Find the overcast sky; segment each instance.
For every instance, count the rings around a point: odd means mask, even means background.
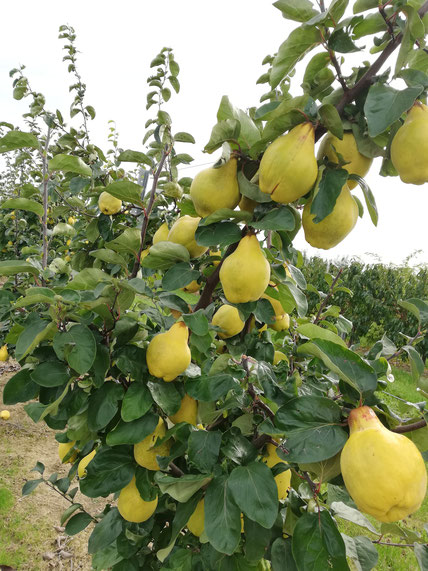
[[[256,80],[265,70],[261,63],[265,55],[274,53],[295,26],[283,19],[279,11],[267,0],[219,0],[212,2],[197,0],[124,0],[120,2],[109,0],[75,0],[71,3],[47,0],[37,3],[32,0],[20,0],[16,2],[5,2],[2,7],[3,17],[0,26],[0,120],[22,125],[21,115],[27,110],[27,102],[13,100],[9,70],[24,63],[32,88],[46,95],[46,108],[50,110],[60,109],[67,121],[71,98],[67,89],[72,81],[63,62],[62,41],[57,39],[60,24],[69,24],[75,28],[79,52],[78,67],[87,88],[86,104],[94,106],[98,116],[89,124],[93,142],[107,149],[108,120],[116,120],[120,147],[141,150],[145,123],[153,111],[146,111],[147,77],[151,72],[149,63],[163,46],[172,47],[180,67],[181,92],[172,97],[166,108],[173,118],[173,131],[188,131],[196,138],[196,145],[181,145],[178,151],[190,153],[195,159],[192,167],[181,171],[180,176],[193,176],[208,163],[214,163],[220,153],[203,154],[202,149],[208,141],[221,97],[227,95],[235,106],[245,109],[259,104],[260,97],[266,90],[265,86],[256,85]],[[427,230],[428,184],[417,186],[402,183],[398,178],[379,177],[380,159],[376,159],[366,179],[375,195],[380,215],[377,229],[372,225],[367,212],[344,242],[327,252],[311,248],[305,241],[301,230],[295,241],[296,247],[309,253],[331,258],[358,256],[368,262],[380,258],[386,262],[399,263],[415,250],[423,250],[411,263],[428,263],[428,234]],[[299,72],[292,95],[299,95]],[[348,69],[357,60],[347,57]],[[354,192],[362,199],[362,192],[356,188]]]

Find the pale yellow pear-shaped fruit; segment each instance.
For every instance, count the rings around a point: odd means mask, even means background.
[[[187,369],[191,361],[191,353],[188,344],[188,329],[184,322],[176,322],[167,332],[158,334],[151,340],[147,349],[146,360],[150,374],[163,380],[169,382],[173,380]]]
[[[195,177],[190,187],[190,193],[195,209],[199,216],[206,217],[217,210],[225,208],[233,209],[238,205],[240,198],[239,188],[237,178],[237,159],[233,157],[218,168],[210,168],[200,171]]]
[[[8,360],[9,356],[7,348],[7,346],[5,343],[0,349],[0,361],[2,361],[3,362]]]
[[[179,409],[175,414],[168,417],[175,425],[181,422],[186,422],[195,426],[196,426],[198,407],[198,402],[187,394],[185,394],[181,401],[181,404]]]
[[[277,485],[278,493],[278,499],[283,500],[287,497],[290,486],[291,480],[291,470],[289,469],[282,472],[274,477],[275,481]],[[278,455],[276,450],[276,446],[270,443],[266,447],[267,454],[264,459],[264,460],[268,467],[271,468],[277,464],[280,463],[287,465]]]
[[[166,428],[163,419],[159,416],[159,420],[154,432],[149,435],[140,442],[134,445],[134,458],[139,465],[149,470],[157,471],[160,470],[156,457],[158,456],[165,457],[169,455],[170,445],[169,440],[156,447],[156,443],[158,439],[162,439],[166,433]]]
[[[249,198],[244,195],[242,195],[242,196],[239,203],[239,209],[242,211],[246,211],[251,213],[251,215],[254,211],[258,203],[255,201]]]
[[[98,202],[98,206],[102,213],[106,215],[112,215],[116,214],[121,211],[122,205],[122,201],[119,199],[114,197],[104,190],[99,196]]]
[[[3,420],[9,420],[10,418],[10,412],[7,410],[2,410],[0,413],[0,418]]]
[[[316,217],[310,211],[312,200],[305,205],[303,212],[302,221],[306,240],[311,246],[322,249],[329,249],[335,246],[343,240],[353,229],[358,219],[358,206],[351,194],[347,184],[342,188],[332,212],[317,224],[312,220]]]
[[[381,522],[392,522],[400,520],[415,512],[420,506],[425,497],[427,482],[426,468],[421,454],[413,442],[405,436],[388,430],[379,420],[373,410],[367,406],[362,406],[351,411],[348,421],[350,429],[350,436],[342,451],[341,458],[341,471],[347,489],[360,511],[370,514]]]
[[[350,132],[346,132],[341,140],[329,132],[323,139],[318,150],[318,158],[321,159],[326,155],[330,162],[339,163],[339,159],[337,154],[338,152],[347,163],[343,167],[350,174],[356,174],[362,177],[366,175],[370,168],[373,159],[363,156],[358,150],[354,135]],[[352,189],[357,185],[357,181],[351,180],[347,180],[348,188]]]
[[[189,252],[191,258],[197,258],[206,252],[208,248],[204,246],[199,246],[196,242],[195,237],[195,233],[201,218],[197,217],[193,217],[186,215],[177,219],[171,228],[168,234],[168,241],[183,245]]]
[[[399,129],[393,139],[391,146],[391,160],[400,177],[403,182],[417,185],[421,185],[428,181],[428,107],[418,101],[410,110],[404,123]]]
[[[156,231],[153,236],[152,243],[155,244],[162,241],[166,241],[168,240],[169,228],[167,222],[164,222]]]
[[[225,259],[220,269],[220,279],[226,299],[231,303],[244,303],[250,301],[257,301],[264,292],[269,282],[270,276],[270,266],[263,253],[257,238],[254,234],[248,234],[240,240],[239,244],[235,251]]]
[[[208,252],[211,257],[215,258],[216,259],[212,260],[212,264],[217,267],[221,260],[222,254],[220,250],[214,251],[211,250]]]
[[[275,314],[275,322],[268,325],[277,332],[289,329],[290,325],[290,319],[289,314],[285,312],[283,307],[280,301],[264,293],[261,297],[268,300],[271,304],[274,310]]]
[[[77,442],[73,441],[71,442],[63,443],[59,443],[58,450],[58,454],[62,463],[73,463],[77,456],[77,451],[74,451],[68,459],[64,461],[64,459],[69,453],[76,443]]]
[[[273,364],[274,366],[278,364],[278,363],[282,361],[287,361],[285,362],[289,363],[289,360],[287,356],[282,352],[278,350],[277,349],[274,353]]]
[[[190,532],[197,537],[201,536],[204,530],[204,499],[201,499],[198,503],[194,511],[187,522],[187,526]]]
[[[79,478],[84,478],[86,474],[86,469],[88,465],[94,457],[96,453],[96,450],[94,450],[91,452],[83,458],[81,459],[78,465],[78,474]]]
[[[141,496],[136,485],[135,475],[129,484],[122,489],[119,495],[117,506],[119,512],[124,519],[130,522],[139,523],[146,521],[152,516],[156,509],[158,502],[158,497],[151,501],[145,501]]]
[[[269,194],[274,201],[286,204],[294,201],[308,193],[316,181],[318,170],[314,147],[315,141],[313,123],[306,122],[298,125],[286,134],[276,139],[266,150],[261,160],[259,172],[259,185],[262,192]]]
[[[216,333],[222,339],[229,338],[241,332],[245,324],[241,318],[238,310],[236,307],[229,305],[222,305],[213,316],[211,324],[215,326],[219,327],[223,330]]]

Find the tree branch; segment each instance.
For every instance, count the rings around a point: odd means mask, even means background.
[[[336,284],[340,276],[343,271],[343,268],[341,268],[332,283],[328,291],[326,296],[322,302],[321,303],[318,311],[316,316],[314,320],[314,324],[317,324],[320,320],[322,311],[323,311],[330,297],[332,296],[334,287]]]
[[[393,432],[401,434],[413,431],[424,427],[428,425],[425,419],[423,419],[411,424],[398,426],[390,430]]]

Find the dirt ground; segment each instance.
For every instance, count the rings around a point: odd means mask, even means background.
[[[22,497],[21,490],[26,481],[38,478],[38,472],[30,472],[39,460],[45,465],[45,478],[56,471],[60,477],[66,476],[69,467],[61,464],[57,451],[58,444],[53,437],[55,433],[42,422],[35,424],[25,413],[23,404],[8,406],[3,405],[2,392],[7,381],[20,367],[13,361],[0,364],[0,408],[9,410],[11,415],[9,421],[0,420],[0,490],[6,488],[9,492],[3,491],[9,497],[13,496],[10,509],[0,511],[0,538],[3,529],[6,539],[0,542],[0,569],[5,565],[13,563],[13,568],[21,571],[56,570],[71,571],[91,569],[90,558],[87,554],[87,542],[92,529],[92,525],[76,536],[68,537],[60,526],[60,518],[63,511],[70,504],[53,490],[42,484],[30,495]],[[85,497],[78,492],[74,500],[82,503],[91,514],[99,513],[104,505],[104,500],[98,502]]]

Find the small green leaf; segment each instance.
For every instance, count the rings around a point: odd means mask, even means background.
[[[87,326],[80,324],[75,324],[67,332],[57,332],[54,338],[53,345],[56,354],[60,360],[66,360],[71,368],[78,372],[81,375],[87,373],[93,364],[96,356],[96,342],[93,334]]]
[[[134,182],[128,181],[123,180],[114,182],[105,187],[104,191],[121,200],[135,204],[140,205],[142,204],[141,197],[142,187]]]
[[[198,430],[191,432],[188,442],[188,453],[189,461],[201,472],[210,473],[217,462],[221,443],[221,432],[213,431]]]
[[[156,472],[155,476],[155,480],[159,487],[161,493],[168,493],[172,498],[181,503],[187,502],[199,489],[209,483],[212,478],[208,477],[204,474],[186,474],[177,478],[161,472]]]
[[[208,402],[215,401],[224,396],[228,391],[234,389],[236,390],[241,389],[239,383],[232,375],[226,374],[217,374],[219,375],[197,377],[192,379],[187,379],[185,384],[187,393],[197,400]]]
[[[212,247],[215,246],[223,247],[241,240],[241,230],[238,225],[232,222],[219,222],[211,224],[207,226],[199,226],[196,231],[195,238],[199,245]]]
[[[151,247],[148,255],[141,261],[141,266],[161,270],[165,270],[169,268],[177,262],[189,262],[190,258],[189,251],[183,245],[165,241],[161,241]]]
[[[135,471],[135,462],[132,453],[132,447],[124,445],[125,446],[115,446],[114,448],[102,447],[98,450],[92,461],[87,465],[87,475],[80,482],[80,488],[82,492],[89,497],[108,496],[106,495],[122,490],[131,480]]]
[[[209,322],[204,312],[205,311],[201,309],[193,313],[187,314],[183,314],[183,319],[186,324],[191,330],[195,335],[203,336],[207,334],[209,330]]]
[[[25,132],[11,130],[4,136],[0,139],[0,153],[2,153],[23,148],[32,148],[36,149],[39,148],[39,144],[38,140],[36,136],[30,133],[23,133]]]
[[[177,289],[182,288],[198,278],[200,275],[199,271],[193,270],[190,264],[185,262],[181,262],[183,263],[178,263],[169,268],[165,274],[162,281],[162,288],[166,291],[173,291]]]
[[[122,444],[136,444],[140,442],[155,430],[159,417],[151,413],[147,413],[141,418],[129,422],[119,421],[115,428],[107,434],[106,443],[110,446],[114,446]]]
[[[335,107],[331,104],[324,104],[319,108],[318,112],[321,119],[322,125],[335,136],[342,140],[343,134],[344,133],[342,121],[338,112]]]
[[[332,169],[326,168],[323,172],[321,180],[319,184],[318,191],[312,201],[310,212],[315,215],[313,220],[315,223],[319,223],[331,213],[335,207],[336,201],[348,177],[348,172],[344,169]]]
[[[78,534],[82,531],[93,521],[90,515],[86,513],[80,513],[73,516],[67,523],[65,527],[65,533],[70,536]]]
[[[204,505],[205,511],[205,532],[211,544],[217,551],[230,555],[235,551],[239,543],[241,535],[241,527],[240,510],[234,499],[229,484],[228,476],[223,475],[212,480],[207,489]]]
[[[17,275],[21,273],[30,273],[34,275],[38,275],[40,273],[39,269],[34,266],[33,265],[22,260],[5,260],[0,262],[0,275],[4,276]]]
[[[105,427],[113,418],[118,410],[119,406],[118,402],[123,396],[123,387],[113,382],[107,382],[96,390],[92,392],[89,398],[88,417],[88,426],[90,430],[96,431]]]
[[[143,382],[133,382],[129,387],[122,402],[121,415],[122,419],[127,423],[140,418],[146,414],[151,409],[153,402],[150,392],[147,387]]]
[[[43,478],[27,481],[24,485],[22,489],[22,495],[24,496],[28,495],[34,491],[41,482],[43,482]]]
[[[9,199],[1,203],[1,208],[24,210],[36,213],[40,217],[42,217],[44,212],[42,204],[33,200],[26,198],[12,198],[14,199]]]
[[[305,22],[317,14],[317,12],[313,7],[311,0],[277,0],[273,5],[282,12],[284,18],[289,20],[293,20],[299,22]]]
[[[31,374],[32,381],[43,387],[57,387],[66,383],[69,379],[70,375],[66,366],[62,361],[48,361],[38,364]]]
[[[348,53],[360,51],[362,50],[355,45],[350,36],[345,29],[339,28],[332,33],[328,41],[328,47],[333,51],[341,53]]]
[[[58,154],[53,157],[48,163],[48,167],[50,171],[59,170],[65,173],[70,172],[78,174],[85,176],[92,176],[92,172],[91,167],[84,163],[80,157],[63,154]]]
[[[227,120],[220,121],[213,127],[209,142],[205,146],[204,151],[209,153],[213,152],[222,146],[224,142],[230,142],[237,141],[238,139],[241,127],[239,122],[235,119],[225,119]]]
[[[289,207],[286,206],[282,207],[274,208],[260,220],[250,224],[255,228],[261,230],[269,230],[290,231],[294,229],[295,225],[295,219]]]
[[[173,415],[179,410],[181,403],[181,396],[174,384],[175,383],[167,383],[161,380],[157,380],[155,381],[148,381],[147,385],[153,399],[167,415]]]
[[[88,541],[88,553],[92,554],[108,546],[119,536],[122,531],[123,525],[123,520],[118,512],[117,508],[112,508],[95,527]]]
[[[152,159],[142,152],[130,150],[126,150],[121,152],[118,157],[118,161],[123,162],[134,162],[140,164],[142,163],[152,167],[153,163]]]
[[[70,518],[73,513],[82,507],[82,505],[78,503],[76,503],[71,505],[62,513],[60,521],[60,525],[63,526],[66,521]]]
[[[34,398],[39,393],[39,386],[31,379],[31,370],[29,369],[23,368],[9,379],[4,388],[3,395],[3,401],[5,405],[13,405],[22,402],[26,402]]]

